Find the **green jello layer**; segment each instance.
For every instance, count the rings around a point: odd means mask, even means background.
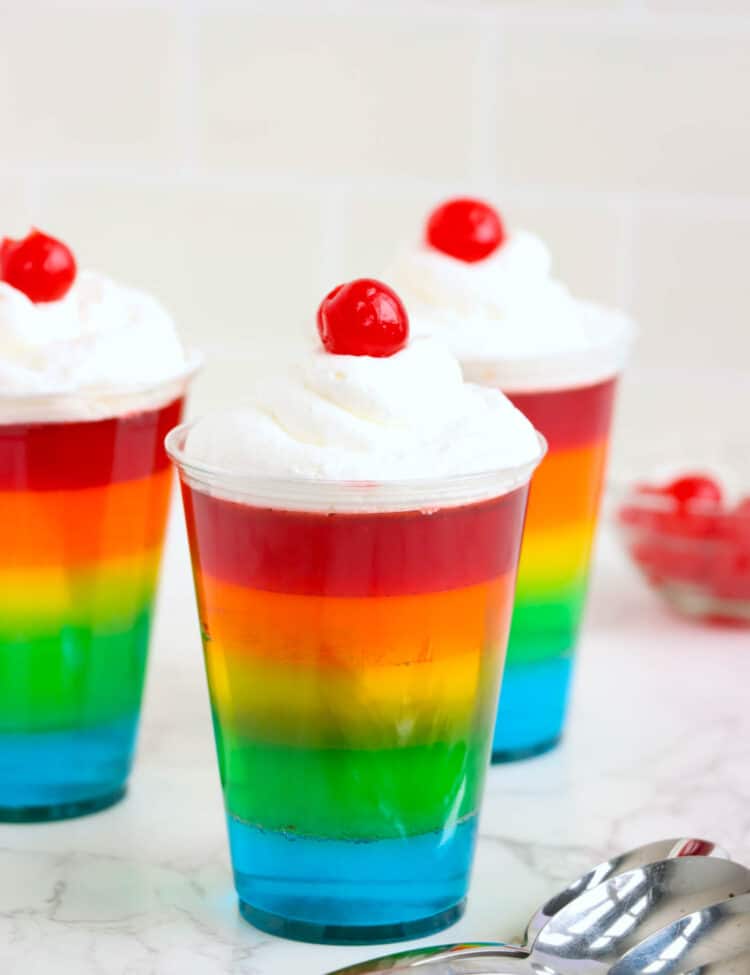
[[[382,750],[358,750],[285,747],[238,738],[215,723],[220,769],[228,812],[235,817],[262,828],[336,839],[367,839],[401,837],[429,832],[477,811],[489,752],[489,736],[482,736],[482,744],[475,741]]]
[[[546,595],[536,600],[527,596],[517,595],[513,613],[506,665],[541,662],[571,652],[575,644],[585,597],[585,582],[573,589]]]
[[[0,641],[0,731],[13,732],[53,730],[94,725],[131,714],[139,708],[143,685],[151,616],[150,609],[141,613],[131,624],[112,621],[107,630],[62,625],[58,631],[29,639]]]

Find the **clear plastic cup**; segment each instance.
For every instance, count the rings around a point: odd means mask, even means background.
[[[528,483],[535,464],[468,477],[394,483],[333,482],[249,477],[191,462],[184,449],[188,426],[170,433],[166,448],[180,470],[236,889],[244,917],[261,929],[292,938],[329,943],[364,943],[419,936],[446,926],[461,916],[467,889],[511,610]]]
[[[617,380],[626,360],[634,333],[633,324],[622,316],[592,307],[585,321],[591,330],[592,346],[589,352],[530,360],[462,362],[466,380],[501,389],[547,439],[548,451],[531,485],[518,577],[517,591],[492,752],[492,762],[512,761],[540,754],[554,747],[561,739],[566,718],[576,644],[585,603],[590,555],[598,518]]]
[[[112,804],[124,794],[136,737],[152,613],[170,493],[171,470],[163,445],[164,436],[179,420],[192,370],[169,382],[114,395],[105,393],[62,396],[0,397],[0,748],[0,820],[20,822],[57,819],[88,813]]]

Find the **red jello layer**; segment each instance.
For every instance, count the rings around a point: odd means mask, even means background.
[[[609,435],[616,385],[616,377],[597,384],[560,390],[523,393],[508,393],[509,398],[546,438],[550,451],[583,446],[593,441],[605,439]]]
[[[191,547],[199,572],[221,580],[266,591],[337,596],[384,596],[445,590],[477,584],[515,570],[527,495],[526,487],[489,501],[439,510],[429,514],[416,511],[381,513],[308,513],[261,508],[212,497],[183,483],[183,496]]]
[[[159,470],[166,469],[169,462],[163,446],[165,435],[180,422],[183,400],[179,398],[159,409],[139,412],[102,420],[49,423],[31,423],[0,425],[0,490],[31,490],[36,491],[86,488],[144,478]]]

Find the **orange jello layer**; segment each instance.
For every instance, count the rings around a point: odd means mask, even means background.
[[[148,477],[89,488],[40,491],[0,491],[0,567],[57,566],[75,567],[124,558],[160,547],[169,500],[171,471],[165,468]]]
[[[246,658],[268,659],[293,666],[301,664],[348,669],[363,666],[409,665],[445,659],[499,640],[502,623],[488,611],[512,589],[513,573],[488,582],[456,590],[415,595],[379,597],[326,597],[268,592],[225,583],[203,574],[197,581],[201,619],[210,651],[217,645],[227,652]]]
[[[197,586],[213,706],[220,722],[252,739],[290,744],[380,748],[430,743],[471,734],[478,715],[494,709],[500,666],[505,647],[513,593],[513,572],[486,583],[448,592],[377,598],[341,598],[289,595],[245,589],[201,577]]]
[[[607,455],[607,440],[599,440],[588,445],[567,449],[550,450],[535,473],[531,486],[524,539],[529,532],[551,532],[569,525],[583,525],[588,526],[595,519]]]

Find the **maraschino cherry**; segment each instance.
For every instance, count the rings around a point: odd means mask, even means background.
[[[22,292],[34,303],[39,303],[55,301],[64,297],[74,282],[76,274],[76,263],[72,253],[66,245],[34,228],[26,237],[20,240],[4,238],[0,244],[0,279]]]
[[[688,474],[673,480],[666,488],[666,492],[680,505],[692,505],[697,503],[701,505],[719,505],[722,500],[722,493],[720,485],[710,477],[700,474]]]
[[[408,340],[409,328],[407,312],[399,297],[390,287],[375,279],[358,279],[335,287],[321,302],[317,315],[317,327],[324,346],[329,353],[345,355],[387,357],[403,349]]]
[[[501,218],[495,209],[481,200],[469,198],[455,198],[444,203],[433,211],[428,220],[426,230],[426,242],[434,248],[450,256],[468,263],[475,263],[491,255],[503,244],[506,234]]]

